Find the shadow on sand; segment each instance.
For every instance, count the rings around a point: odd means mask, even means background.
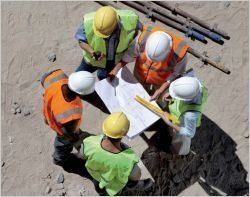
[[[121,195],[131,195],[135,196],[140,195],[170,195],[172,196],[177,195],[194,183],[198,182],[208,195],[214,196],[225,195],[249,195],[249,185],[246,180],[247,172],[244,168],[240,160],[236,154],[236,148],[237,144],[220,128],[211,120],[204,115],[203,114],[202,122],[202,126],[198,128],[194,138],[192,139],[191,150],[190,154],[183,156],[178,156],[174,158],[169,149],[171,141],[171,137],[168,133],[168,127],[160,120],[147,130],[156,130],[157,131],[150,139],[146,139],[146,135],[142,135],[143,139],[147,140],[149,147],[143,153],[141,159],[155,180],[155,183],[152,190],[148,191],[136,191],[122,192]],[[82,160],[74,157],[67,166],[64,166],[64,170],[70,173],[74,173],[92,180],[85,168],[85,162]],[[214,187],[219,189],[218,192]]]
[[[177,156],[175,159],[169,150],[171,138],[167,131],[167,127],[163,122],[159,121],[149,129],[158,131],[148,140],[149,148],[144,151],[141,159],[155,180],[155,184],[153,188],[150,192],[139,191],[136,193],[131,193],[126,195],[177,195],[185,189],[197,181],[206,192],[209,195],[223,195],[223,193],[227,195],[249,195],[249,185],[246,179],[247,173],[236,153],[236,148],[237,144],[222,129],[211,120],[204,115],[203,114],[202,122],[202,126],[198,128],[194,138],[192,140],[191,148],[192,152],[185,156]],[[214,187],[219,189],[218,192]]]

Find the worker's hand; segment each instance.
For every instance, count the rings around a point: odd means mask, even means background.
[[[172,100],[169,93],[168,92],[164,94],[162,98],[162,101],[170,102]]]
[[[171,83],[167,81],[163,83],[160,88],[155,91],[155,92],[151,97],[150,101],[158,99],[169,86],[170,84]]]
[[[107,76],[110,81],[114,81],[113,80],[119,71],[119,69],[115,67],[114,68],[108,75],[109,76]]]
[[[153,95],[151,96],[150,101],[155,100],[157,100],[161,95],[163,93],[161,89],[157,89]]]
[[[171,122],[168,117],[168,113],[166,112],[165,112],[159,116],[168,124],[172,123]]]
[[[94,52],[94,50],[91,54],[91,56],[94,60],[98,61],[102,60],[105,56],[106,55],[100,52]]]

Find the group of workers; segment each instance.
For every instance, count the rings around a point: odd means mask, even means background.
[[[42,75],[41,83],[45,90],[44,95],[43,110],[44,120],[57,134],[54,144],[53,162],[58,165],[63,165],[67,162],[74,146],[78,151],[78,156],[87,161],[85,167],[93,179],[97,190],[109,195],[117,195],[123,190],[137,188],[143,189],[150,185],[148,180],[140,181],[141,171],[137,164],[140,159],[133,150],[121,141],[128,131],[130,123],[126,115],[122,112],[112,113],[105,119],[102,126],[103,134],[90,136],[81,141],[81,132],[82,112],[83,108],[81,99],[82,95],[88,95],[94,92],[95,78],[92,73],[97,70],[97,77],[101,80],[105,78],[112,81],[118,71],[128,63],[135,61],[134,76],[151,96],[151,100],[159,100],[167,104],[169,113],[179,119],[179,124],[171,122],[165,113],[161,117],[170,128],[172,139],[171,150],[174,155],[187,155],[190,151],[191,138],[195,136],[196,129],[201,123],[202,109],[207,97],[207,89],[195,76],[184,76],[187,63],[187,51],[189,47],[182,38],[158,26],[146,26],[141,23],[137,14],[129,10],[117,10],[110,6],[100,7],[96,12],[85,14],[82,22],[75,35],[83,52],[83,58],[79,67],[69,77],[60,69]]]

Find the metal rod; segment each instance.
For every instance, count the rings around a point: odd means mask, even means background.
[[[194,22],[202,26],[211,31],[213,31],[223,36],[224,38],[229,40],[230,38],[228,34],[224,31],[220,29],[219,30],[216,26],[212,26],[210,25],[206,22],[186,12],[182,10],[176,6],[174,7],[170,5],[166,2],[160,1],[152,1],[156,4],[162,6],[162,7],[167,9],[171,11],[175,14],[178,14],[186,18],[189,18]]]
[[[103,6],[111,6],[117,9],[119,9],[115,4],[107,1],[94,1],[97,3]]]
[[[207,41],[203,35],[186,27],[175,22],[157,13],[153,12],[150,13],[150,11],[148,8],[138,4],[134,2],[128,1],[122,1],[120,2],[131,7],[145,14],[147,14],[151,16],[151,17],[160,21],[167,25],[172,27],[184,33],[188,36],[192,38],[194,38],[206,44],[207,44]]]
[[[214,62],[208,58],[202,55],[197,51],[194,49],[190,47],[188,48],[188,52],[194,56],[195,57],[199,59],[206,64],[209,64],[214,67],[218,69],[227,74],[230,74],[230,70],[223,65]],[[156,13],[152,13],[152,17],[156,18],[157,19],[170,26],[172,24],[174,28],[178,29],[179,31],[184,32],[188,29],[179,24],[175,23],[168,19]],[[149,13],[148,12],[148,9],[145,7],[143,7],[133,2],[121,2],[145,14]],[[106,2],[100,2],[101,5],[109,5],[114,7],[113,4]]]
[[[177,22],[177,23],[181,23],[180,24],[197,31],[208,37],[215,42],[219,44],[224,44],[224,41],[222,40],[220,35],[213,32],[190,21],[186,19],[175,16],[171,14],[168,14],[165,9],[163,9],[156,4],[154,4],[151,2],[145,2],[137,1],[136,3],[146,7],[149,9],[153,10],[152,11],[169,18],[170,19]]]
[[[189,47],[187,51],[191,54],[199,59],[206,64],[208,64],[218,69],[227,74],[230,74],[230,70],[223,65],[218,63],[213,62],[212,60],[202,55],[197,51],[194,49],[190,47]]]

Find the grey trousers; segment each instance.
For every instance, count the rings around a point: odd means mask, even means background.
[[[190,150],[191,142],[191,138],[189,137],[184,136],[180,135],[174,133],[173,135],[172,133],[172,140],[170,148],[171,152],[178,155],[185,155],[189,154]]]

